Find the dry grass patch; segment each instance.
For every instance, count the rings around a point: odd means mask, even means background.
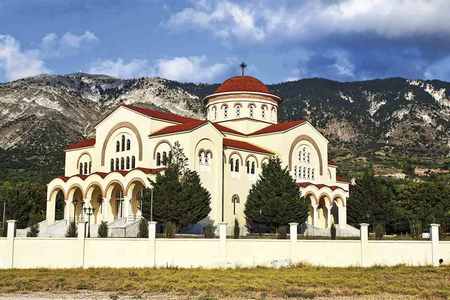
[[[321,296],[348,296],[389,294],[428,297],[450,298],[450,266],[436,268],[428,267],[408,267],[402,266],[389,268],[385,267],[364,268],[327,268],[307,266],[299,266],[288,268],[277,269],[265,268],[241,269],[80,269],[48,270],[50,269],[0,270],[0,293],[49,292],[56,293],[86,291],[120,293],[128,295],[165,294],[217,297],[252,297],[261,299],[266,297],[297,298],[309,298]]]

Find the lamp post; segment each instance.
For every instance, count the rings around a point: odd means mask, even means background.
[[[90,238],[90,220],[91,214],[92,216],[94,212],[94,208],[90,207],[84,207],[83,209],[85,214],[88,216],[88,236],[86,237]]]

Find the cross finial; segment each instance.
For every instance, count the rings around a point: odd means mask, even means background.
[[[244,76],[244,73],[245,69],[247,66],[245,62],[243,62],[240,64],[241,72],[241,76]]]

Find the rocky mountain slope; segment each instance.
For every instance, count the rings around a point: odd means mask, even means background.
[[[308,79],[272,85],[268,87],[284,99],[280,111],[280,120],[306,118],[314,124],[330,139],[331,155],[343,165],[343,172],[356,171],[369,160],[380,166],[380,172],[388,172],[401,170],[405,161],[420,165],[436,167],[447,165],[450,146],[450,83],[439,81],[411,81],[400,78],[343,83],[322,79]],[[6,177],[38,175],[44,181],[49,177],[62,173],[64,145],[91,134],[96,122],[121,103],[139,103],[180,114],[197,117],[203,117],[204,103],[200,100],[215,89],[217,85],[181,83],[158,78],[145,78],[125,80],[99,75],[78,73],[67,75],[43,75],[24,79],[0,85],[0,167],[3,171],[0,177]]]

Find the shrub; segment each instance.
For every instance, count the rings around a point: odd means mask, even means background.
[[[336,240],[336,227],[334,223],[332,223],[330,230],[330,236],[332,240]]]
[[[65,237],[76,237],[78,236],[77,227],[75,222],[70,222],[69,226],[65,235]]]
[[[237,239],[239,238],[240,234],[240,230],[239,223],[237,219],[235,219],[234,225],[234,229],[233,234],[234,232],[234,238]]]
[[[146,219],[142,217],[139,223],[139,229],[137,237],[140,238],[148,238],[149,234],[148,229],[148,223]]]
[[[279,228],[278,226],[277,233],[277,238],[280,239],[287,239],[287,226],[280,226]]]
[[[39,233],[39,225],[37,224],[35,224],[31,226],[29,231],[27,233],[27,237],[37,237]]]
[[[376,224],[375,223],[374,230],[375,234],[375,238],[378,240],[381,240],[383,238],[384,234],[384,225],[380,223]]]
[[[102,221],[98,228],[98,237],[103,238],[107,238],[108,236],[108,227],[107,222],[103,221]]]
[[[6,237],[7,235],[7,227],[5,226],[3,227],[1,227],[0,230],[0,237]]]
[[[171,222],[167,222],[164,227],[164,234],[166,238],[174,238],[177,230],[176,231],[176,226],[175,224]]]
[[[208,223],[203,229],[205,239],[206,238],[214,238],[215,236],[215,231],[216,227],[211,223]]]

